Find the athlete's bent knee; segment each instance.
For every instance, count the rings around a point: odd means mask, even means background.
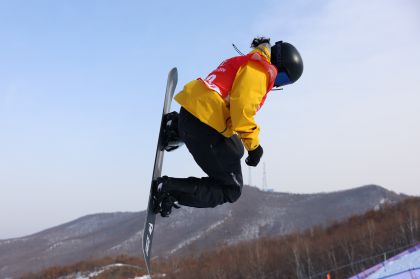
[[[235,185],[231,185],[233,186],[227,186],[227,187],[224,192],[225,196],[225,202],[228,202],[233,203],[237,201],[241,195],[242,191],[242,187]]]

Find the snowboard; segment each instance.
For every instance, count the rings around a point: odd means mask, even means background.
[[[148,204],[145,223],[143,235],[143,241],[142,245],[144,257],[146,264],[147,270],[150,276],[151,272],[151,268],[150,264],[152,247],[153,235],[155,229],[155,225],[156,215],[153,211],[154,202],[153,199],[153,186],[155,179],[161,176],[163,161],[164,154],[165,150],[165,139],[164,134],[166,122],[166,117],[169,113],[171,104],[178,79],[178,75],[177,68],[173,68],[168,75],[166,90],[159,134],[157,145],[156,153],[151,184]]]

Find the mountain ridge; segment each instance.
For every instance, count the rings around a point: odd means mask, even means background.
[[[185,254],[207,250],[219,245],[235,243],[264,236],[287,234],[294,231],[304,230],[316,225],[327,225],[355,214],[360,214],[388,202],[395,203],[407,197],[406,195],[398,194],[376,185],[367,185],[351,189],[327,193],[301,194],[262,191],[254,187],[244,186],[243,195],[239,201],[233,204],[227,204],[211,209],[199,209],[184,207],[175,211],[171,218],[157,218],[153,252],[155,256],[165,257],[174,254]],[[0,240],[0,276],[15,276],[27,271],[36,271],[53,265],[68,264],[88,258],[122,254],[141,256],[141,240],[145,215],[145,211],[139,212],[121,212],[90,214],[51,228],[20,238]]]

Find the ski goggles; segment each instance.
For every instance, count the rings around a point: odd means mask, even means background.
[[[279,87],[287,85],[292,83],[289,78],[286,72],[282,71],[280,72],[278,72],[278,73],[275,80],[274,85],[275,87]]]

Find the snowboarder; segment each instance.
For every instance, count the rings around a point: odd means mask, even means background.
[[[271,46],[269,38],[259,37],[253,40],[251,44],[252,51],[245,55],[233,57],[224,61],[204,79],[199,78],[186,84],[181,92],[176,95],[175,99],[181,106],[180,113],[171,118],[172,134],[176,134],[173,138],[176,142],[176,137],[183,141],[196,162],[208,176],[200,178],[192,177],[187,178],[159,177],[154,183],[154,211],[164,217],[168,217],[174,207],[178,208],[177,204],[194,207],[205,208],[213,207],[228,202],[233,203],[241,196],[243,181],[240,161],[244,154],[244,145],[248,153],[245,163],[250,166],[257,166],[263,154],[263,149],[259,141],[259,125],[254,121],[254,116],[264,103],[268,92],[274,87],[280,87],[293,83],[299,79],[303,71],[303,64],[300,54],[294,46],[288,43],[280,41]]]

